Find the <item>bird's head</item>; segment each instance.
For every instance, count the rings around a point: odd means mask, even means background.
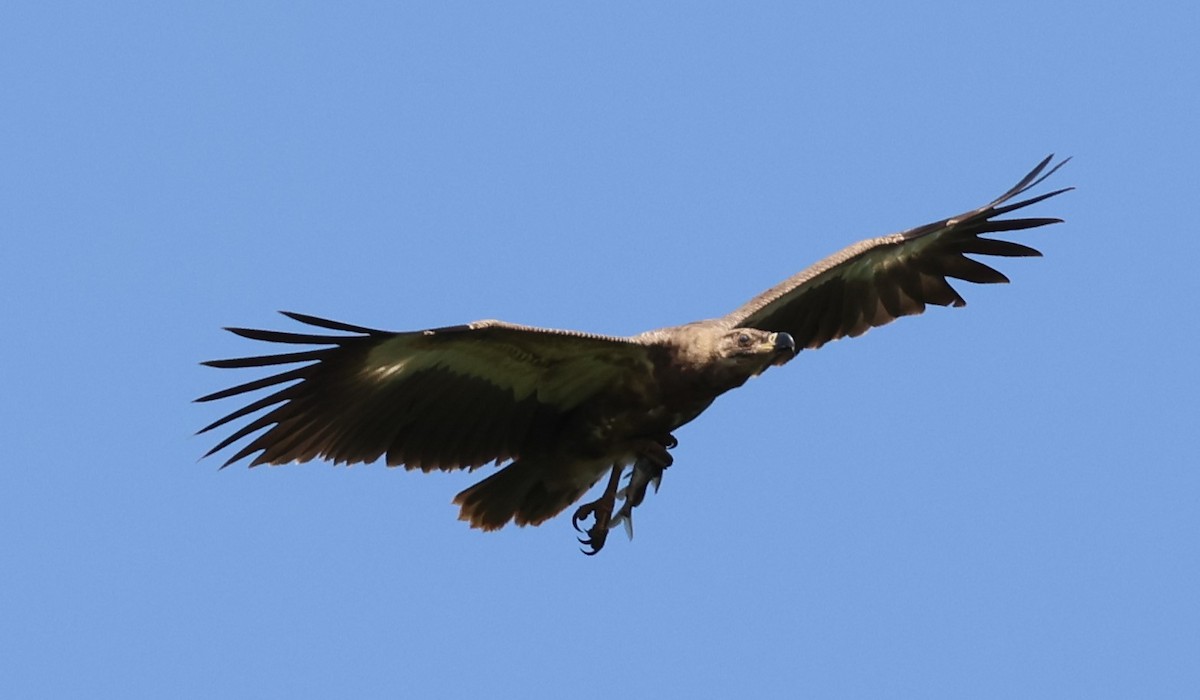
[[[753,374],[759,374],[769,366],[784,364],[796,355],[796,346],[792,336],[784,332],[774,332],[751,328],[736,328],[725,332],[718,340],[716,353],[724,365],[730,363],[740,366],[754,368]]]
[[[670,364],[683,377],[709,386],[718,394],[741,385],[748,379],[761,373],[771,366],[784,364],[796,355],[796,345],[789,333],[766,331],[754,328],[728,328],[712,322],[698,322],[680,326],[662,329],[646,334],[648,341],[662,345],[670,351]]]

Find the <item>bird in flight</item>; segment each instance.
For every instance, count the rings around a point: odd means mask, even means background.
[[[966,303],[946,278],[979,283],[1008,283],[1005,275],[967,255],[1011,257],[1040,256],[1034,248],[984,235],[1028,229],[1061,222],[1058,218],[1000,218],[1072,189],[1065,188],[1014,201],[1058,170],[1051,155],[995,201],[954,217],[852,245],[768,289],[725,316],[622,337],[519,325],[493,320],[408,332],[390,332],[285,311],[288,318],[335,334],[228,328],[232,333],[252,340],[316,348],[203,363],[217,368],[295,367],[198,398],[207,402],[275,388],[199,430],[203,434],[241,418],[258,414],[216,445],[205,457],[264,430],[239,448],[223,466],[251,457],[250,466],[322,460],[348,464],[377,461],[421,471],[475,469],[493,462],[501,469],[459,493],[453,501],[471,527],[493,531],[507,524],[538,525],[568,508],[607,475],[600,498],[577,507],[572,520],[588,555],[601,551],[610,529],[623,524],[632,535],[632,514],[673,461],[674,431],[697,417],[720,395],[805,350],[922,312],[927,305],[962,306]]]

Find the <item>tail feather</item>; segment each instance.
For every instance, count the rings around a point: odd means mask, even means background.
[[[557,515],[581,497],[588,487],[555,484],[551,486],[544,479],[547,470],[530,463],[518,461],[508,465],[489,477],[462,491],[454,498],[453,503],[460,506],[459,519],[470,523],[471,527],[488,531],[500,529],[511,520],[519,526],[537,525]]]

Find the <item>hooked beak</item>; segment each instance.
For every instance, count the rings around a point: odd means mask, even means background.
[[[785,332],[778,332],[772,334],[769,338],[773,345],[776,356],[772,364],[775,365],[783,365],[797,354],[796,344],[791,335]]]

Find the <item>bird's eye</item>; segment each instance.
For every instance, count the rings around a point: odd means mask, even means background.
[[[750,336],[746,333],[741,333],[738,337],[737,343],[741,347],[746,347],[750,345],[751,340]]]

